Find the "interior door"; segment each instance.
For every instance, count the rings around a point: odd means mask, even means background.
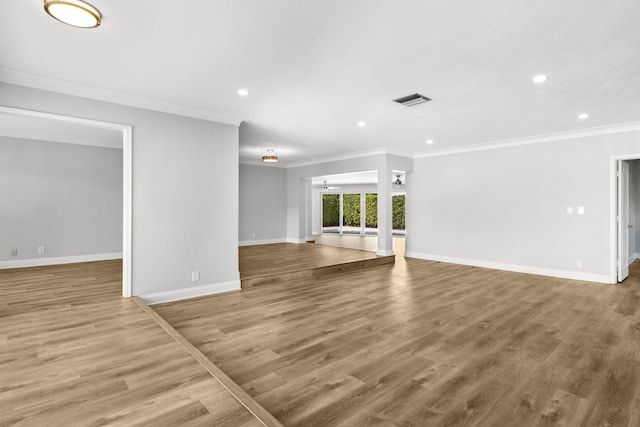
[[[617,218],[618,252],[617,262],[618,270],[618,282],[622,282],[629,274],[629,267],[628,263],[629,255],[629,169],[629,163],[624,161],[620,161],[618,167],[617,185],[618,195],[617,194],[618,206]]]

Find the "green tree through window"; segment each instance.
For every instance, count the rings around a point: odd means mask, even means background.
[[[340,198],[339,194],[322,194],[322,211],[323,227],[330,227],[339,225],[339,220]]]

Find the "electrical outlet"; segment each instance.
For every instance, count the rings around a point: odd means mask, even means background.
[[[18,255],[18,250],[16,249],[12,249],[10,252],[10,256],[14,257]]]
[[[252,234],[253,239],[254,238],[256,237],[256,233],[254,231]]]
[[[191,278],[192,282],[193,282],[199,281],[199,271],[193,271],[192,274]]]
[[[46,250],[45,246],[39,246],[38,249],[38,254],[45,254]]]
[[[581,268],[583,267],[583,263],[581,259],[576,259],[576,267]]]

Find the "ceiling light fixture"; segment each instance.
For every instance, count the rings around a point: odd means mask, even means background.
[[[366,122],[362,121],[361,121],[357,123],[357,126],[360,127],[364,127],[366,126]]]
[[[84,1],[78,0],[44,0],[44,8],[47,14],[59,21],[72,26],[82,28],[93,28],[97,27],[101,24],[102,16],[99,10]]]
[[[239,94],[237,95],[243,96],[247,96],[249,95],[249,91],[245,89],[239,89],[237,93]]]
[[[278,156],[275,154],[274,149],[268,148],[265,153],[262,157],[262,161],[265,162],[271,163],[278,162]]]
[[[393,182],[393,186],[396,188],[400,188],[402,185],[403,184],[401,180],[401,175],[399,174],[395,174],[396,178]]]
[[[578,116],[579,119],[584,120],[588,118],[589,116],[589,114],[585,113],[583,113]]]
[[[533,79],[532,79],[534,83],[541,83],[545,82],[548,78],[548,76],[546,75],[541,75],[543,74],[535,76]]]
[[[427,141],[426,139],[426,144],[429,145],[433,144],[434,143],[433,139],[428,139]]]

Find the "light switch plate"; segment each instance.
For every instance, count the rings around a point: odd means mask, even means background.
[[[585,208],[583,207],[578,207],[578,215],[583,215],[585,212]]]
[[[573,214],[573,207],[567,207],[567,214]]]

